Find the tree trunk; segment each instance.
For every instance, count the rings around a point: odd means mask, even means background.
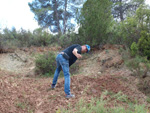
[[[65,7],[64,14],[63,23],[64,29],[63,30],[63,34],[67,33],[66,32],[66,24],[67,20],[66,16],[68,15],[66,15],[67,9],[67,1],[69,0],[65,0]]]
[[[57,8],[58,8],[57,1],[58,0],[55,0],[55,10],[54,10],[56,14],[56,20],[57,18],[56,22],[58,23],[56,23],[58,28],[58,33],[61,33],[60,25],[59,20]]]
[[[124,20],[123,15],[123,11],[122,0],[119,0],[120,4],[119,3],[120,7],[120,20],[123,21]]]

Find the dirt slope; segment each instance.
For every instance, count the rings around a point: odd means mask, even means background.
[[[68,99],[70,100],[65,99],[64,88],[64,79],[62,78],[59,79],[55,90],[48,90],[52,82],[52,78],[29,77],[22,76],[22,73],[15,74],[12,72],[1,70],[0,73],[0,113],[6,113],[10,112],[15,113],[25,113],[29,112],[40,113],[55,113],[59,109],[63,108],[67,108],[68,104],[75,105],[80,99],[84,99],[89,102],[93,96],[94,97],[99,98],[103,91],[107,90],[116,93],[120,91],[127,95],[132,100],[137,99],[139,103],[146,104],[146,96],[142,92],[138,91],[136,84],[138,80],[134,77],[129,75],[132,73],[123,65],[123,61],[119,52],[118,46],[104,46],[104,49],[91,52],[89,56],[84,56],[85,59],[78,60],[80,69],[79,71],[80,73],[75,75],[71,77],[71,92],[77,96],[73,99]],[[33,66],[35,65],[31,65],[31,67]],[[26,72],[28,71],[23,71]]]

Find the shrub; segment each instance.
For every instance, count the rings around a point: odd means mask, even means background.
[[[148,78],[142,79],[140,79],[138,85],[139,90],[148,96],[150,95],[150,78],[146,77]],[[150,104],[150,97],[148,101]]]
[[[113,29],[112,30],[113,40],[120,44],[125,44],[129,47],[131,47],[131,45],[134,41],[135,42],[137,43],[141,36],[140,35],[141,31],[145,30],[146,32],[150,33],[149,27],[150,23],[149,19],[150,15],[150,11],[149,6],[145,5],[140,5],[138,9],[137,8],[135,15],[131,16],[129,16],[127,15],[126,19],[124,21],[118,22],[115,24],[114,25],[116,26],[112,26]]]
[[[65,48],[72,44],[71,42],[71,38],[69,34],[68,35],[64,34],[65,35],[61,35],[59,38],[59,43],[61,46],[61,47]]]
[[[131,46],[131,55],[134,56],[138,53],[138,44],[137,46],[136,42],[133,42]]]
[[[79,35],[75,33],[71,33],[70,35],[71,41],[72,43],[81,44],[81,45],[86,43],[84,42],[86,41],[82,41],[82,37]]]
[[[142,31],[141,34],[141,36],[138,42],[138,44],[139,50],[141,54],[148,57],[149,60],[150,58],[150,34],[146,33],[148,32]]]
[[[39,29],[35,29],[33,32],[33,38],[31,42],[32,42],[31,45],[40,46],[46,46],[52,43],[52,41],[51,40],[53,35],[52,35],[45,31],[41,28],[37,28]]]
[[[143,78],[147,76],[147,72],[148,72],[150,67],[150,63],[147,59],[146,57],[142,57],[137,55],[136,57],[126,61],[125,63],[129,69],[133,72],[133,74],[138,76],[139,77],[143,77]]]
[[[36,65],[36,73],[38,74],[47,75],[52,76],[50,75],[54,74],[55,69],[56,65],[55,56],[54,52],[48,52],[48,53],[41,55],[38,56],[35,61]]]

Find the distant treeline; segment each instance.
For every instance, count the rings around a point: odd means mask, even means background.
[[[142,2],[137,5],[135,9],[134,4],[130,5],[131,9],[125,12],[126,14],[121,16],[120,14],[124,14],[122,13],[117,13],[113,10],[112,9],[118,6],[113,5],[115,2],[107,0],[88,0],[82,5],[84,6],[80,9],[80,13],[76,13],[76,18],[78,22],[79,28],[77,33],[73,32],[74,31],[70,28],[71,29],[66,29],[65,32],[59,32],[55,35],[46,31],[45,29],[41,28],[35,29],[33,32],[22,29],[18,31],[14,28],[10,30],[6,28],[0,34],[0,47],[3,48],[23,47],[38,46],[46,46],[50,45],[66,47],[72,44],[77,43],[82,45],[83,44],[88,44],[92,46],[93,47],[99,47],[99,45],[103,45],[107,43],[114,44],[122,44],[129,48],[132,52],[133,56],[134,55],[138,54],[142,56],[146,56],[150,59],[150,7],[146,5]],[[125,3],[121,3],[120,8],[124,8],[125,7]],[[48,28],[46,29],[50,28],[50,24]],[[134,10],[130,10],[133,8]],[[58,28],[58,26],[55,27]],[[62,31],[64,30],[59,30]]]

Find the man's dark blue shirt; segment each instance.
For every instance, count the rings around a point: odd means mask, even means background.
[[[81,53],[81,48],[82,50],[81,45],[77,44],[74,44],[70,46],[61,52],[65,52],[69,57],[69,66],[70,66],[74,63],[76,63],[74,62],[78,59],[77,58],[73,53],[73,51],[75,48],[79,51],[77,51],[80,55]]]

